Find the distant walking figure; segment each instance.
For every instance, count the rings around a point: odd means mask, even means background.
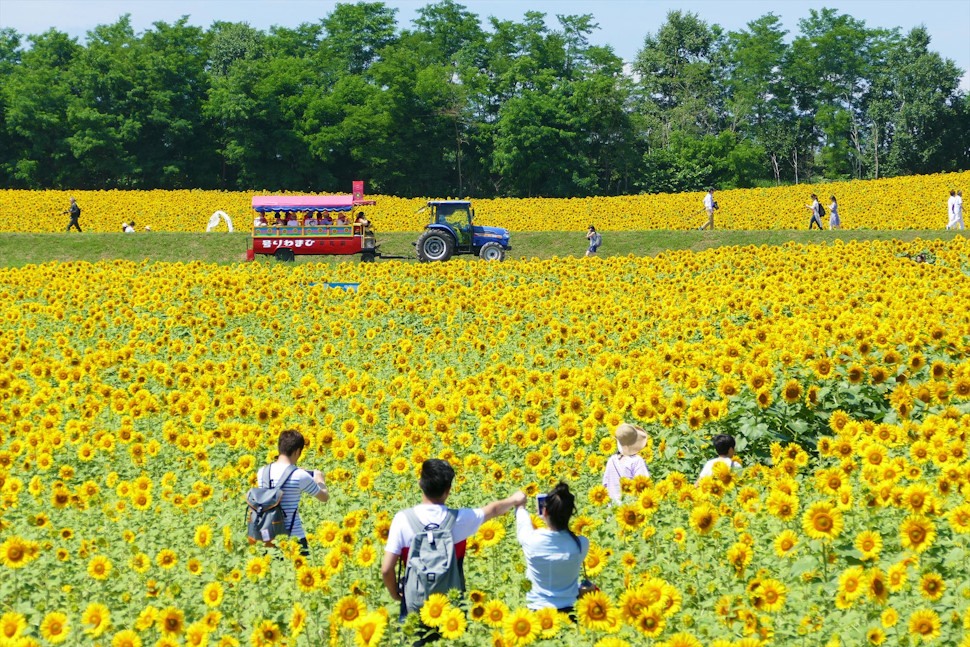
[[[830,196],[831,203],[829,208],[830,212],[829,225],[830,230],[837,229],[841,229],[840,218],[838,212],[838,205],[835,196]]]
[[[962,190],[955,192],[951,190],[948,202],[948,223],[946,227],[947,230],[960,228],[959,229],[963,230],[964,226],[962,214],[963,203],[962,196]]]
[[[806,205],[806,208],[811,209],[812,213],[809,226],[810,231],[815,224],[821,230],[823,229],[821,217],[824,215],[824,208],[820,203],[817,194],[811,194],[812,204],[810,205]]]
[[[62,213],[63,214],[70,214],[70,220],[66,231],[69,233],[72,227],[76,227],[78,232],[81,233],[82,231],[79,225],[79,219],[81,211],[73,197],[70,197],[70,208]]]
[[[595,256],[598,249],[602,242],[602,238],[593,225],[590,224],[586,237],[589,241],[589,247],[585,255],[586,257]]]
[[[698,229],[702,230],[709,229],[714,230],[714,211],[719,208],[713,197],[714,190],[713,188],[709,188],[703,200],[704,210],[707,212],[708,218],[707,222]]]

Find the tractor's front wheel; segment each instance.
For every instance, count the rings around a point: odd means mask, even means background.
[[[454,254],[455,243],[452,237],[448,234],[438,230],[431,229],[423,231],[416,244],[416,251],[419,262],[441,262],[449,260]]]
[[[479,252],[479,258],[488,261],[503,261],[505,257],[505,250],[499,243],[493,242],[489,242],[482,246]]]

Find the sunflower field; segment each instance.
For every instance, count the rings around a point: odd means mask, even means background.
[[[308,264],[267,269],[254,265],[64,263],[0,270],[0,646],[99,645],[103,647],[405,645],[418,630],[416,617],[399,626],[396,607],[382,586],[379,567],[392,515],[420,501],[416,470],[430,456],[451,461],[458,475],[448,505],[475,507],[522,489],[531,497],[564,479],[578,495],[572,529],[592,540],[585,569],[601,590],[578,601],[576,619],[524,607],[528,582],[511,515],[487,522],[468,543],[466,599],[434,597],[421,614],[454,645],[661,645],[665,647],[750,647],[766,645],[970,645],[970,242],[961,237],[916,248],[896,242],[738,247],[637,258],[430,264]],[[244,496],[261,466],[275,459],[278,433],[298,428],[309,441],[300,464],[325,472],[332,499],[300,504],[312,554],[305,559],[290,539],[269,550],[246,541]],[[622,420],[645,426],[650,477],[625,482],[623,503],[611,507],[600,479]],[[694,484],[716,432],[735,435],[743,472],[721,472]],[[356,292],[325,288],[324,281],[360,282]],[[925,250],[926,263],[904,256]]]
[[[970,187],[970,171],[959,173],[912,176],[883,179],[715,192],[720,208],[716,215],[716,228],[735,230],[798,229],[808,227],[810,194],[816,193],[828,211],[829,195],[837,197],[843,229],[942,229],[946,224],[948,191]],[[230,215],[237,229],[248,229],[252,222],[251,196],[267,192],[231,192],[192,190],[112,191],[36,191],[0,189],[0,232],[59,232],[67,229],[69,196],[74,196],[82,210],[81,227],[88,232],[121,232],[121,223],[134,221],[139,228],[147,224],[153,231],[204,232],[210,216],[219,209]],[[707,219],[701,215],[703,192],[566,199],[538,198],[506,198],[473,200],[477,223],[520,231],[585,231],[590,223],[605,231],[628,231],[648,229],[695,230]],[[363,208],[378,230],[389,232],[421,231],[426,223],[426,215],[417,213],[428,200],[375,195],[376,205]],[[349,192],[348,188],[337,188],[336,193]]]

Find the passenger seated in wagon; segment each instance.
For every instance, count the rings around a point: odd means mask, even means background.
[[[320,221],[321,225],[329,226],[334,224],[333,220],[329,212],[324,212],[324,217]]]
[[[300,226],[300,222],[296,213],[294,212],[289,212],[288,215],[286,225],[292,227]]]
[[[333,224],[340,225],[345,225],[350,224],[342,211],[338,216],[337,221]]]
[[[278,212],[272,226],[286,226],[286,220],[281,212]]]
[[[253,223],[255,227],[263,227],[268,225],[267,221],[264,214],[259,213],[257,217],[255,218]]]
[[[316,213],[312,214],[304,220],[304,226],[317,226],[321,224],[320,220],[318,219]]]

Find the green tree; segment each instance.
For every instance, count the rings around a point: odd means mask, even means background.
[[[67,140],[71,133],[67,116],[72,97],[71,67],[82,49],[76,40],[61,32],[52,29],[42,34],[28,37],[30,47],[21,54],[21,60],[6,77],[0,90],[5,108],[5,122],[9,155],[6,165],[6,173],[13,185],[28,188],[76,187],[85,188],[77,173],[76,160]]]
[[[874,82],[876,96],[869,107],[874,132],[873,163],[878,168],[881,150],[883,161],[881,172],[889,175],[959,170],[961,157],[965,164],[967,123],[961,109],[964,102],[959,91],[961,72],[953,62],[929,50],[930,37],[924,26],[913,29],[887,53],[886,64]]]
[[[6,85],[10,77],[21,63],[20,54],[21,35],[11,28],[0,28],[0,89]],[[13,181],[12,170],[16,161],[15,150],[7,144],[0,148],[0,181],[5,185],[11,185]],[[7,123],[7,108],[4,93],[0,91],[0,133],[5,140],[13,136]]]
[[[698,136],[717,133],[723,111],[723,92],[715,81],[722,76],[725,65],[722,59],[722,29],[717,25],[709,25],[692,12],[671,11],[656,34],[647,34],[643,47],[638,53],[633,68],[640,79],[641,104],[639,108],[644,114],[648,128],[646,134],[654,146],[665,146],[674,130]]]
[[[327,34],[323,44],[326,56],[342,71],[349,74],[361,74],[371,65],[378,60],[380,51],[396,41],[396,9],[388,8],[384,2],[359,2],[354,4],[338,3],[333,11],[322,22]]]

